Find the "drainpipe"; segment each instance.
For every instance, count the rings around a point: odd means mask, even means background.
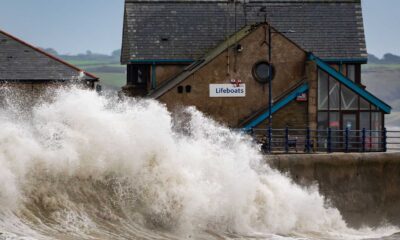
[[[270,131],[268,131],[269,145],[268,144],[269,149],[268,149],[270,153],[272,150],[271,146],[272,138],[272,100],[273,102],[272,97],[272,35],[270,23],[268,23],[268,27],[269,49],[269,57],[268,55],[269,63],[269,74],[268,78],[269,84],[269,108],[270,113],[269,116],[269,122],[268,129],[270,129]]]
[[[151,69],[152,67],[151,82],[151,88],[152,90],[156,88],[156,63],[154,62],[153,61],[152,65]]]

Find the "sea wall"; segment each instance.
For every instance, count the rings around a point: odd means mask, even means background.
[[[400,226],[400,153],[352,153],[348,154],[278,155],[267,156],[266,161],[274,168],[289,175],[295,182],[304,186],[317,185],[320,191],[326,198],[330,204],[339,209],[346,221],[353,227],[358,227],[363,225],[376,226],[386,222]]]

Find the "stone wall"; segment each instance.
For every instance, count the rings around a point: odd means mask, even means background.
[[[400,153],[353,153],[348,154],[278,155],[266,156],[266,162],[280,171],[289,174],[295,182],[305,186],[313,184],[317,184],[321,193],[336,207],[340,210],[346,221],[352,226],[358,227],[363,225],[376,226],[386,221],[392,224],[400,225]]]
[[[308,121],[309,125],[308,126],[312,129],[317,129],[317,118],[318,98],[317,100],[318,94],[318,71],[316,63],[313,61],[307,61],[306,64],[306,71],[307,81],[309,86],[308,97]]]
[[[194,105],[200,110],[206,113],[215,119],[231,127],[237,127],[243,119],[266,107],[268,103],[268,85],[257,82],[252,75],[252,69],[255,63],[261,60],[267,60],[268,52],[268,47],[265,43],[265,26],[261,26],[239,42],[243,47],[243,51],[239,53],[232,47],[225,51],[203,67],[183,81],[180,86],[184,87],[188,85],[192,87],[191,93],[178,93],[177,86],[159,98],[163,102],[165,102],[170,109],[184,105],[185,106]],[[272,63],[275,69],[276,74],[273,80],[273,97],[276,98],[286,91],[305,79],[305,67],[306,53],[291,41],[279,34],[273,34],[273,44]],[[215,83],[224,84],[230,83],[230,79],[239,79],[246,84],[246,97],[230,98],[209,98],[209,84]]]
[[[183,71],[183,69],[188,65],[180,64],[165,64],[163,65],[157,65],[156,68],[156,87],[160,86],[162,83],[168,80],[169,80],[178,74]]]
[[[307,113],[308,109],[308,105],[307,102],[298,102],[294,100],[274,114],[272,118],[272,129],[283,129],[287,127],[291,129],[306,129],[308,125],[308,117]],[[259,128],[264,129],[268,127],[268,119],[267,119],[261,123],[254,128]]]

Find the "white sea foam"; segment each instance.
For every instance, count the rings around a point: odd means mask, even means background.
[[[246,136],[233,132],[209,119],[193,108],[187,108],[172,116],[165,106],[153,100],[120,100],[98,96],[95,92],[76,89],[68,89],[57,92],[52,102],[39,104],[25,113],[11,104],[0,110],[0,230],[0,239],[9,239],[5,236],[62,239],[98,238],[103,239],[171,239],[192,237],[201,239],[255,236],[267,239],[279,239],[285,237],[302,238],[358,239],[390,235],[398,230],[393,228],[353,230],[347,227],[338,210],[328,205],[315,187],[301,188],[286,177],[265,164],[257,146]]]

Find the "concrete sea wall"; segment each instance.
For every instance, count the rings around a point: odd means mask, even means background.
[[[358,227],[363,225],[376,226],[386,222],[391,224],[400,225],[400,153],[352,153],[348,154],[278,155],[266,156],[266,161],[274,168],[289,175],[294,181],[304,186],[317,185],[320,191],[333,206],[339,209],[345,219],[351,226]]]

